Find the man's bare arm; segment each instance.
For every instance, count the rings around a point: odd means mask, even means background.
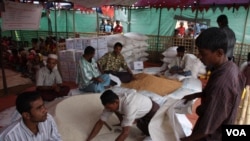
[[[123,141],[127,138],[128,134],[129,136],[130,126],[127,126],[122,128],[122,133],[117,137],[115,141]]]
[[[86,141],[90,141],[91,140],[98,134],[104,123],[100,118],[96,123],[94,127],[91,132]]]

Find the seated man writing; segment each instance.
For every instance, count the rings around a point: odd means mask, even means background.
[[[21,118],[18,120],[12,123],[8,126],[4,128],[0,134],[0,140],[3,141],[62,141],[62,140],[52,116],[48,113],[43,101],[42,98],[38,92],[25,92],[17,96],[16,103],[16,107],[17,111],[21,114]]]
[[[62,80],[61,76],[59,72],[55,67],[57,65],[58,61],[57,59],[58,59],[57,55],[53,54],[49,54],[48,57],[46,66],[43,67],[38,70],[37,75],[36,81],[37,91],[41,93],[42,98],[46,101],[51,101],[58,97],[67,96],[70,89],[68,86],[63,86],[62,84]]]
[[[133,77],[133,73],[132,72],[129,68],[124,58],[121,53],[122,47],[123,47],[121,43],[120,44],[119,42],[114,45],[114,49],[113,52],[106,53],[105,55],[98,60],[98,66],[100,70],[101,71],[105,73],[109,73],[118,77],[123,83],[127,83],[131,81]],[[123,72],[119,71],[120,69],[121,68],[122,68],[128,72]]]
[[[191,62],[192,58],[198,58],[191,54],[185,54],[185,47],[183,46],[179,46],[177,49],[177,55],[173,61],[169,64],[167,69],[166,70],[165,75],[167,78],[174,79],[179,79],[179,77],[183,77],[192,76],[192,72],[193,64],[189,62]]]
[[[100,98],[102,103],[105,108],[100,118],[95,125],[86,141],[89,141],[95,137],[99,132],[103,125],[113,113],[116,113],[121,122],[122,130],[121,134],[116,138],[116,141],[124,141],[127,137],[129,135],[130,127],[136,122],[137,126],[145,135],[149,136],[149,132],[148,127],[150,121],[159,108],[159,105],[150,99],[150,98],[138,93],[126,93],[119,95],[115,94],[112,90],[107,90],[102,94]]]
[[[110,78],[108,74],[101,74],[96,63],[94,58],[93,58],[95,55],[95,50],[93,47],[89,46],[85,48],[83,57],[79,60],[77,74],[77,82],[79,86],[79,90],[86,92],[93,92],[97,93],[102,92],[107,88],[110,86]]]

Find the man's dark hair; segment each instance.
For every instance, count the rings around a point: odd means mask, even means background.
[[[94,48],[91,46],[87,46],[84,51],[84,54],[87,55],[94,54],[95,52],[95,48]]]
[[[32,102],[42,97],[40,95],[37,91],[31,91],[29,92],[24,92],[18,95],[17,99],[16,100],[16,107],[17,111],[21,114],[24,112],[30,112],[31,108],[32,108],[31,106],[31,102]]]
[[[226,33],[221,29],[216,27],[212,27],[207,29],[202,32],[201,33],[196,40],[196,45],[198,48],[202,48],[210,50],[213,52],[219,49],[222,49],[224,52],[225,54],[227,51],[228,41]]]
[[[247,60],[249,63],[250,59],[250,51],[247,56]]]
[[[118,47],[118,46],[122,48],[123,46],[120,42],[116,42],[114,46],[114,48]]]
[[[21,46],[18,50],[18,52],[21,52],[26,50],[22,47]]]
[[[177,52],[183,52],[184,54],[185,50],[185,47],[184,46],[180,46],[177,48]]]
[[[228,24],[228,20],[227,16],[223,14],[223,15],[218,16],[217,21],[217,23],[219,23],[223,26],[227,26]]]
[[[100,98],[103,105],[105,106],[107,104],[111,104],[115,102],[115,100],[118,100],[120,98],[111,90],[107,90],[104,92],[103,93]]]

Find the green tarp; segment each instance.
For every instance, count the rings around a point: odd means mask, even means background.
[[[131,21],[128,21],[128,9],[117,9],[115,13],[115,18],[121,21],[124,28],[124,32],[127,32],[128,26],[130,26],[130,31],[150,35],[158,35],[159,19],[160,17],[161,21],[159,31],[159,35],[166,36],[172,36],[177,20],[173,17],[178,16],[194,19],[196,13],[189,8],[185,10],[175,9],[177,10],[163,8],[161,11],[161,17],[160,16],[160,9],[150,8],[143,8],[139,9],[131,9]],[[73,11],[68,11],[60,10],[62,11],[57,11],[55,16],[54,11],[51,11],[50,15],[53,34],[57,28],[57,32],[73,32],[74,28],[73,24],[75,23],[75,32],[96,32],[97,26],[97,17],[96,13],[89,14],[78,12],[80,11],[75,12],[75,18],[73,18]],[[211,7],[208,11],[198,12],[198,19],[210,19],[210,26],[218,26],[216,20],[220,14],[224,14],[228,16],[230,29],[231,27],[236,34],[237,42],[241,43],[243,39],[244,26],[247,18],[250,19],[250,15],[246,18],[247,11],[244,7],[240,7],[238,10],[231,8],[229,9],[225,7],[222,13],[220,7],[215,10]],[[48,31],[48,20],[46,14],[42,14],[41,22],[39,31]],[[249,19],[245,31],[246,31],[244,43],[250,44],[250,22]],[[4,31],[2,35],[10,36],[9,31]],[[56,20],[57,24],[54,24]]]

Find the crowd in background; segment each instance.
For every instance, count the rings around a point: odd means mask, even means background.
[[[116,34],[123,33],[123,28],[120,22],[121,21],[116,20],[114,24],[114,22],[111,22],[113,21],[109,19],[105,20],[107,19],[103,19],[102,18],[101,23],[99,27],[99,32],[107,34]]]
[[[55,36],[49,36],[45,38],[43,37],[36,38],[32,38],[31,43],[31,47],[23,46],[25,45],[18,46],[16,42],[10,37],[5,37],[1,38],[1,43],[3,50],[3,63],[5,68],[8,68],[21,73],[23,77],[27,77],[31,78],[31,80],[35,81],[35,74],[38,69],[45,65],[46,62],[44,60],[48,54],[56,54],[57,47],[57,43],[64,42],[65,42],[65,39],[61,37],[57,42],[57,40]]]
[[[207,29],[207,25],[203,23],[201,23],[187,22],[187,24],[185,28],[184,23],[185,22],[181,21],[180,20],[179,25],[174,31],[174,36],[180,38],[196,38],[200,33],[206,29]]]

